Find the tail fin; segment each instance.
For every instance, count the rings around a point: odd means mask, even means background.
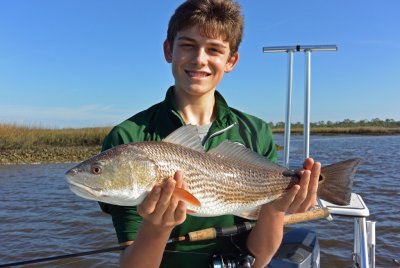
[[[321,174],[322,180],[320,180],[318,190],[318,196],[323,199],[331,203],[339,205],[348,205],[350,202],[354,175],[361,160],[362,159],[357,158],[351,159],[340,162],[321,168]]]

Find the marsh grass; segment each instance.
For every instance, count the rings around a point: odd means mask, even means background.
[[[0,124],[0,150],[36,148],[42,146],[55,146],[59,147],[82,146],[99,146],[111,128],[110,127],[88,128],[82,128],[52,129],[28,126],[20,126],[13,124]]]
[[[21,126],[14,124],[0,124],[0,150],[28,149],[52,146],[59,147],[90,146],[101,146],[103,140],[107,134],[111,129],[111,127],[79,128],[73,128],[55,129],[30,126]],[[390,128],[370,126],[364,127],[311,127],[311,134],[360,134],[381,135],[400,134],[400,127],[390,127]],[[292,128],[292,133],[299,134],[303,133],[303,128]],[[283,128],[273,128],[273,133],[283,133]]]
[[[101,146],[103,140],[112,127],[82,128],[73,128],[55,129],[32,126],[22,126],[14,124],[0,124],[0,164],[16,164],[39,163],[49,163],[78,162],[88,158],[100,152]],[[383,135],[400,134],[400,127],[353,126],[351,127],[311,127],[311,134],[333,135],[338,134],[356,134]],[[303,131],[302,127],[293,127],[292,133],[301,135]],[[283,133],[283,128],[273,127],[272,129],[274,133]],[[283,148],[277,145],[278,150]]]
[[[63,129],[53,129],[30,126],[20,126],[13,124],[0,124],[0,164],[18,164],[41,163],[51,163],[78,162],[88,158],[100,152],[102,141],[110,130],[110,127],[95,128]]]

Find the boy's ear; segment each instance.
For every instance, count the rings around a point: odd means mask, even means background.
[[[225,70],[223,70],[227,73],[231,72],[236,65],[239,59],[239,54],[240,53],[236,52],[231,56],[230,57],[225,65]]]
[[[172,62],[172,52],[170,44],[167,39],[166,39],[163,44],[163,46],[164,56],[167,62],[170,63]]]

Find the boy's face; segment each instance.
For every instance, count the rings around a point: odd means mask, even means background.
[[[230,72],[236,64],[239,57],[238,52],[230,56],[230,47],[228,42],[224,41],[220,38],[210,38],[200,35],[197,27],[191,27],[178,32],[175,38],[172,50],[167,40],[164,44],[164,52],[167,61],[172,64],[172,70],[175,81],[175,88],[181,93],[193,96],[201,96],[214,90],[222,79],[225,72]]]

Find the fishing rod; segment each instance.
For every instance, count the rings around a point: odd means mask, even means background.
[[[70,258],[85,256],[97,254],[102,253],[124,250],[127,246],[120,246],[116,247],[102,249],[94,250],[84,252],[69,254],[50,257],[40,258],[30,260],[11,263],[4,264],[0,264],[0,268],[7,267],[19,266],[24,265],[51,261],[63,259]]]
[[[213,227],[197,231],[190,232],[186,235],[173,238],[169,239],[167,243],[179,242],[183,241],[190,242],[205,240],[214,239],[218,237],[228,236],[233,235],[239,234],[243,232],[251,230],[255,226],[256,222],[245,222],[229,227]],[[285,215],[284,220],[284,225],[288,225],[302,222],[307,221],[325,218],[329,218],[330,214],[328,208],[320,208],[301,213],[297,213]]]
[[[214,227],[191,232],[183,236],[172,238],[167,241],[167,244],[185,241],[189,241],[189,242],[213,239],[219,237],[235,235],[250,230],[255,226],[256,222],[244,222],[240,224],[228,227],[220,227],[214,228]],[[62,255],[50,257],[40,258],[24,261],[10,263],[4,264],[0,264],[0,268],[18,266],[37,263],[64,259],[85,256],[109,252],[124,250],[127,246],[119,246],[115,247],[101,249],[71,254]],[[301,222],[325,218],[327,218],[330,214],[327,208],[320,208],[305,212],[285,215],[284,221],[284,225],[288,225]]]

